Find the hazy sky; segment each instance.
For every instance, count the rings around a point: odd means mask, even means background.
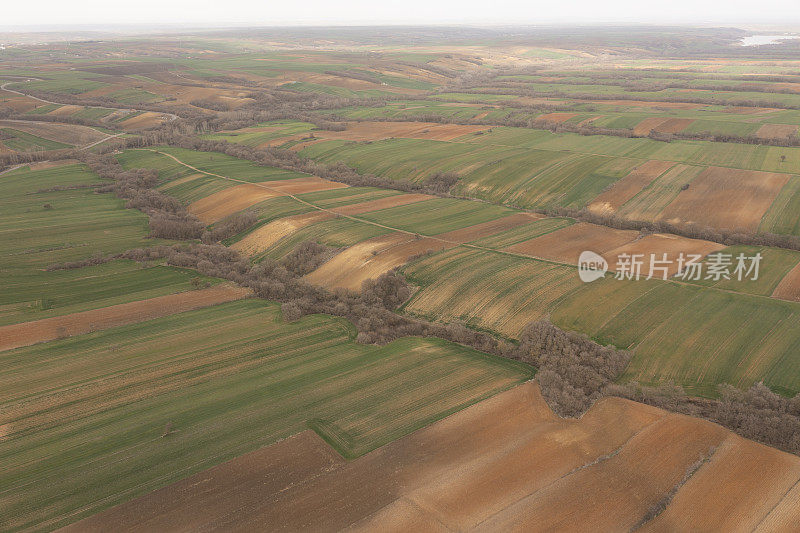
[[[21,25],[71,25],[157,23],[161,24],[264,25],[309,24],[441,24],[445,23],[494,24],[608,23],[621,22],[718,24],[746,25],[772,22],[785,25],[800,25],[800,0],[480,0],[405,0],[397,2],[374,0],[299,0],[292,1],[250,0],[136,0],[132,2],[115,2],[107,0],[57,0],[19,1],[5,0],[0,11],[0,28]]]

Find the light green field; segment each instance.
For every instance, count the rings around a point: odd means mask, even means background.
[[[277,305],[261,300],[245,300],[0,354],[0,403],[11,416],[0,449],[3,471],[2,514],[0,525],[3,530],[54,529],[313,426],[331,432],[323,435],[345,457],[356,457],[531,377],[530,367],[436,339],[405,338],[382,347],[353,343],[353,325],[343,320],[315,314],[290,324],[283,322]],[[172,424],[173,433],[162,438],[167,423]]]
[[[104,255],[168,242],[145,238],[148,232],[147,217],[141,212],[124,208],[124,202],[108,194],[95,194],[92,189],[67,190],[41,193],[36,191],[57,186],[99,183],[100,179],[80,165],[71,165],[44,170],[34,171],[20,169],[3,175],[0,181],[0,208],[4,215],[0,222],[0,325],[34,320],[188,290],[193,278],[214,282],[194,272],[165,266],[145,268],[128,261],[118,261],[76,270],[44,271],[51,264],[88,258],[96,254]]]

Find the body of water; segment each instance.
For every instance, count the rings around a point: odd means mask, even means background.
[[[755,46],[771,44],[776,44],[785,39],[795,39],[800,38],[800,36],[792,35],[755,35],[742,38],[740,44],[743,46]]]

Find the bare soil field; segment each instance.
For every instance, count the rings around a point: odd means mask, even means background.
[[[798,126],[789,124],[763,124],[755,133],[756,137],[764,139],[785,139],[798,132]]]
[[[0,327],[0,351],[8,350],[39,343],[143,321],[191,310],[240,299],[250,294],[249,290],[228,285],[220,285],[210,288],[174,294],[87,311],[35,321],[4,326]]]
[[[643,120],[633,128],[633,132],[637,135],[646,135],[653,131],[665,133],[676,133],[681,131],[690,125],[695,120],[691,119],[668,118],[660,117],[651,117]]]
[[[106,138],[107,135],[99,131],[89,127],[77,125],[67,124],[11,120],[0,120],[0,128],[11,128],[43,138],[72,145],[79,146],[90,144]]]
[[[337,458],[311,430],[220,465],[69,526],[65,531],[203,530],[213,527],[234,531],[258,530],[287,531],[416,531],[421,530],[542,531],[622,531],[642,526],[646,530],[715,529],[714,524],[730,525],[725,530],[751,529],[769,524],[788,525],[796,518],[800,458],[737,437],[718,425],[617,398],[601,399],[581,419],[560,419],[550,411],[535,383],[529,382],[490,398],[348,463]],[[651,520],[649,510],[665,501],[665,511]]]
[[[416,255],[452,248],[455,244],[431,238],[418,238],[408,233],[394,233],[373,238],[350,247],[335,256],[306,277],[309,282],[331,288],[344,288],[350,290],[359,290],[364,280],[376,278],[385,273],[406,263]]]
[[[544,218],[544,215],[529,213],[516,213],[502,218],[436,235],[434,236],[439,239],[461,243],[465,243],[491,236],[540,219]]]
[[[631,255],[642,254],[642,276],[648,276],[650,272],[651,261],[653,254],[657,262],[665,253],[669,264],[665,265],[668,278],[677,273],[678,266],[677,259],[681,254],[696,254],[704,257],[710,253],[723,249],[725,246],[714,242],[687,238],[670,234],[650,234],[602,254],[608,262],[610,270],[616,270],[621,253]],[[654,270],[653,277],[664,278],[663,270]]]
[[[134,130],[140,130],[158,126],[166,120],[162,114],[154,112],[144,112],[132,118],[121,121],[118,123],[123,129],[131,131]]]
[[[349,187],[343,183],[331,181],[326,179],[313,176],[283,180],[279,180],[260,182],[260,185],[268,187],[286,195],[294,195],[319,191],[343,188]]]
[[[83,109],[83,106],[75,105],[65,105],[48,113],[48,115],[57,116],[68,116],[73,114]]]
[[[553,112],[555,113],[548,113],[537,117],[536,120],[559,124],[565,122],[573,117],[577,116],[577,113]]]
[[[798,264],[783,278],[772,293],[772,297],[785,300],[794,301],[800,301],[800,264]]]
[[[676,164],[668,161],[650,160],[633,169],[628,175],[617,181],[608,189],[595,198],[588,206],[589,210],[596,212],[613,213],[655,179]]]
[[[378,210],[401,206],[426,200],[435,198],[434,196],[417,193],[411,193],[407,194],[402,194],[348,205],[340,207],[332,208],[331,210],[344,215],[356,215]]]
[[[254,255],[268,249],[283,238],[306,226],[332,218],[333,214],[323,211],[314,211],[277,219],[256,229],[230,247],[247,255]]]
[[[800,465],[794,456],[778,453],[765,453],[772,450],[760,444],[729,434],[725,440],[718,445],[708,461],[684,485],[664,512],[647,525],[644,531],[738,531],[753,531],[776,505],[784,501],[788,489],[800,479]],[[794,517],[800,517],[800,508],[794,510]]]
[[[639,236],[639,232],[631,230],[620,230],[587,223],[580,222],[551,233],[511,246],[506,250],[514,252],[572,264],[577,264],[579,256],[583,251],[589,250],[602,255],[633,241]]]
[[[248,183],[233,186],[200,199],[188,205],[188,211],[196,216],[202,221],[208,224],[215,222],[233,213],[240,211],[267,199],[280,196],[279,193],[255,184]]]
[[[669,118],[656,127],[655,130],[659,132],[668,133],[677,133],[682,131],[693,123],[695,119]]]
[[[229,215],[273,197],[285,195],[292,195],[347,187],[346,184],[335,182],[312,176],[299,178],[251,183],[245,183],[233,186],[200,199],[190,204],[187,209],[205,223],[213,223]]]
[[[673,223],[699,224],[706,226],[753,232],[757,231],[762,217],[772,204],[782,187],[787,183],[790,176],[786,174],[741,170],[718,167],[709,167],[693,179],[690,187],[682,191],[661,213],[658,218]]]

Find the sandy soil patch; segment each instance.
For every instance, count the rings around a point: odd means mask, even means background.
[[[647,186],[654,180],[677,163],[666,161],[650,160],[636,167],[627,175],[613,184],[610,188],[602,193],[591,202],[588,207],[592,212],[613,213]]]
[[[417,238],[413,235],[404,233],[393,233],[364,241],[348,248],[305,277],[309,282],[329,288],[344,288],[350,290],[359,290],[365,280],[377,278],[381,275],[405,264],[412,258],[421,254],[448,249],[456,245],[431,238]]]
[[[800,264],[798,264],[784,277],[776,287],[772,294],[772,297],[792,301],[800,301]]]
[[[76,146],[83,146],[104,139],[107,135],[90,127],[69,124],[21,121],[15,120],[0,120],[0,128],[11,128],[43,138]]]
[[[755,133],[756,137],[764,139],[785,139],[798,132],[798,125],[782,124],[763,124]]]
[[[601,399],[581,419],[559,419],[544,402],[536,384],[529,382],[479,403],[348,463],[329,453],[311,431],[228,462],[74,524],[67,531],[204,529],[318,531],[322,530],[379,531],[455,530],[516,531],[626,531],[643,522],[649,510],[677,489],[671,504],[644,528],[654,530],[737,530],[740,523],[750,530],[772,509],[773,521],[786,524],[797,509],[790,506],[799,496],[790,490],[800,476],[800,458],[733,436],[721,426],[618,398]],[[681,486],[688,470],[694,474]]]
[[[630,230],[620,230],[587,223],[580,222],[570,226],[542,236],[511,246],[506,250],[518,253],[573,264],[577,264],[579,256],[586,249],[602,255],[633,241],[639,236],[639,232]]]
[[[406,205],[434,198],[434,196],[416,193],[411,193],[392,196],[334,208],[331,209],[338,213],[346,215],[356,215],[378,210],[386,209],[394,207]]]
[[[230,247],[247,255],[254,255],[270,248],[281,239],[306,226],[332,218],[333,214],[323,211],[312,211],[312,212],[281,218],[270,222],[256,229]]]
[[[698,224],[717,228],[738,229],[753,232],[757,230],[763,215],[772,204],[776,196],[789,179],[788,174],[741,170],[718,167],[709,167],[693,179],[689,188],[681,192],[662,212],[658,218],[673,223]]]
[[[560,124],[578,115],[577,113],[555,112],[553,113],[548,113],[537,117],[536,120],[539,121],[543,121],[553,123]]]
[[[77,313],[18,324],[0,327],[0,351],[8,350],[34,344],[148,320],[243,298],[250,294],[249,290],[228,285],[220,285],[211,288],[174,294]]]
[[[248,183],[233,186],[193,202],[188,207],[188,211],[207,224],[215,222],[233,213],[240,211],[267,199],[280,196],[278,192],[253,184]]]
[[[534,221],[544,218],[545,216],[533,213],[518,213],[498,219],[437,235],[434,237],[447,241],[452,241],[460,243],[465,243],[491,236]]]

